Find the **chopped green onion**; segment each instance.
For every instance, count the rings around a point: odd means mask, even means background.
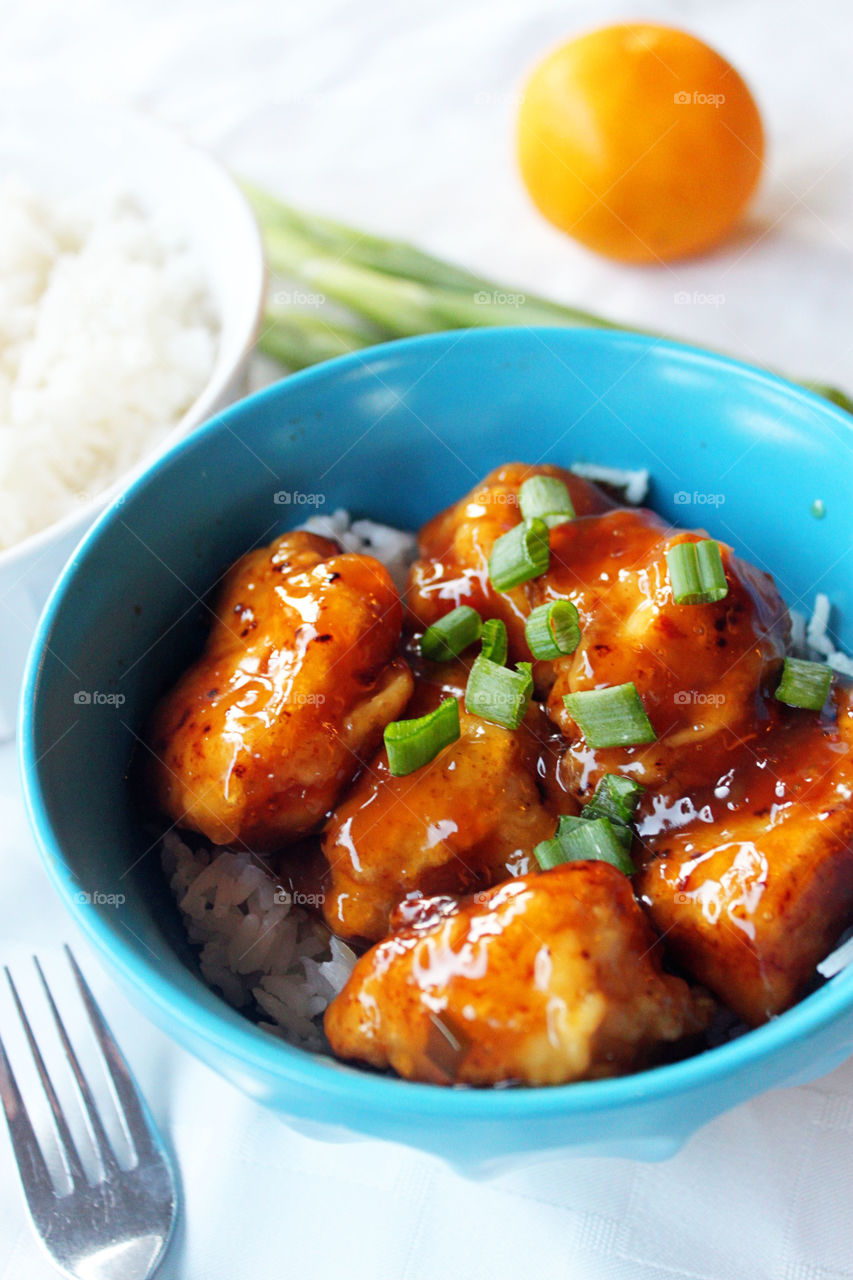
[[[607,818],[598,818],[587,821],[579,820],[577,825],[568,830],[562,841],[567,861],[586,860],[598,860],[608,862],[627,875],[632,875],[635,870],[634,864],[615,827]]]
[[[499,592],[505,592],[546,572],[550,559],[548,527],[543,520],[537,518],[514,527],[495,541],[489,559],[488,574],[493,587]]]
[[[564,704],[581,729],[588,744],[594,748],[640,745],[657,740],[656,736],[633,681],[622,685],[564,695]]]
[[[460,736],[459,704],[455,696],[445,699],[434,711],[416,719],[396,721],[387,725],[384,731],[384,739],[391,775],[396,776],[407,775],[433,760],[444,747],[457,740]]]
[[[570,600],[557,600],[534,609],[526,621],[525,632],[527,643],[534,658],[538,660],[555,659],[575,651],[580,641],[581,635],[576,607]]]
[[[438,663],[450,661],[479,639],[482,632],[482,621],[477,611],[469,606],[459,606],[433,624],[425,631],[420,644],[421,655],[430,661]]]
[[[508,640],[506,624],[500,619],[491,618],[484,622],[482,630],[482,645],[481,652],[483,657],[502,667],[506,664],[508,653]]]
[[[541,870],[546,871],[568,861],[564,853],[562,841],[557,836],[541,842],[535,846],[533,852]]]
[[[587,819],[608,818],[612,823],[627,826],[632,822],[639,799],[645,788],[637,782],[618,774],[605,774],[599,782],[591,800],[583,809],[582,816]]]
[[[632,827],[621,823],[615,822],[610,819],[606,819],[610,824],[613,830],[614,835],[619,841],[625,851],[630,853],[632,847],[634,836],[634,831]],[[596,821],[601,820],[590,815],[590,821]],[[581,813],[583,818],[587,817],[586,813]]]
[[[465,707],[468,712],[509,729],[516,729],[522,723],[533,689],[531,663],[518,663],[515,672],[480,655],[475,661],[470,671],[465,694]]]
[[[548,521],[549,527],[569,521],[576,516],[568,488],[564,482],[555,477],[544,475],[538,475],[529,478],[522,483],[519,492],[519,503],[522,516],[525,521],[541,518],[552,517],[554,522]]]
[[[665,551],[674,602],[680,605],[696,605],[716,602],[726,597],[728,588],[719,545],[715,540],[705,539],[697,543],[681,542]]]
[[[783,671],[775,697],[788,706],[813,710],[821,710],[829,692],[833,674],[831,668],[825,664],[785,657]]]
[[[541,843],[534,848],[534,855],[543,871],[563,863],[591,860],[607,862],[625,874],[632,875],[635,870],[633,862],[613,824],[605,817],[585,821],[581,818],[562,816],[560,820],[557,833],[552,839]]]

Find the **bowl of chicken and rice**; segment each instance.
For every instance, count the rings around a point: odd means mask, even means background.
[[[47,606],[31,655],[21,713],[21,764],[31,820],[51,879],[112,973],[159,1026],[234,1083],[302,1129],[331,1138],[369,1134],[412,1144],[476,1173],[560,1152],[664,1158],[709,1118],[768,1088],[810,1080],[839,1064],[853,1047],[853,973],[845,967],[845,938],[853,920],[853,667],[844,652],[853,604],[839,549],[851,545],[849,418],[840,410],[765,372],[676,344],[609,332],[515,329],[436,335],[389,344],[297,374],[229,408],[151,466],[100,520],[75,553]]]

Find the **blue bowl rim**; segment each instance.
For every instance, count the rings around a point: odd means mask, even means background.
[[[90,904],[77,900],[74,878],[53,831],[40,783],[35,727],[43,658],[53,627],[86,554],[108,533],[118,503],[112,502],[85,535],[66,564],[41,615],[27,661],[19,714],[19,767],[28,814],[46,870],[70,912],[108,966],[114,965],[126,982],[161,1013],[163,1027],[177,1021],[181,1029],[230,1056],[245,1071],[250,1069],[351,1102],[375,1113],[389,1106],[423,1116],[439,1115],[449,1121],[520,1119],[608,1111],[686,1093],[753,1067],[799,1039],[815,1033],[853,1005],[853,965],[780,1016],[730,1042],[676,1062],[620,1077],[535,1088],[505,1089],[449,1089],[372,1073],[271,1037],[225,1003],[213,1013],[159,974],[132,942],[120,935]],[[662,354],[678,363],[733,377],[740,384],[757,383],[851,431],[850,416],[817,394],[745,362],[675,341],[612,329],[513,326],[440,332],[378,344],[297,372],[225,408],[157,458],[124,492],[119,501],[137,498],[157,482],[158,473],[201,446],[234,417],[280,396],[290,387],[305,388],[355,371],[376,359],[452,347],[462,342],[491,346],[510,356],[521,336],[587,346],[614,344],[637,352],[637,359]]]

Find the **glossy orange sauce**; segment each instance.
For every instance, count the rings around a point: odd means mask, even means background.
[[[849,737],[841,733],[834,706],[819,715],[785,708],[773,697],[788,639],[788,614],[771,579],[722,548],[729,589],[725,600],[706,606],[678,606],[672,601],[664,552],[676,541],[702,536],[673,530],[651,511],[620,508],[584,494],[582,482],[572,485],[578,518],[552,531],[549,573],[501,597],[486,580],[492,542],[521,518],[512,500],[523,471],[502,467],[479,490],[429,523],[420,535],[421,558],[412,569],[407,600],[409,637],[459,603],[471,603],[486,615],[505,618],[517,658],[530,659],[523,633],[524,619],[539,602],[569,598],[578,608],[583,638],[575,653],[557,662],[534,664],[542,704],[531,711],[521,732],[530,739],[538,791],[548,812],[577,812],[605,773],[622,773],[645,785],[637,815],[637,893],[683,963],[753,1021],[788,1003],[853,909],[846,826],[835,816],[848,782],[853,790]],[[650,746],[598,749],[590,747],[562,705],[563,693],[617,684],[633,680],[658,736]],[[409,639],[404,650],[418,677],[417,693],[406,714],[421,714],[464,686],[467,662],[432,669],[417,658],[417,645]],[[367,795],[363,812],[349,811],[350,856],[357,861],[362,831],[374,830],[398,798],[380,788]],[[467,892],[478,883],[476,870],[445,865],[399,900],[426,893]],[[779,957],[792,908],[786,896],[791,883],[808,886],[816,922],[797,921],[801,944]],[[438,836],[452,838],[477,796],[455,796],[448,789],[447,824]],[[811,855],[809,868],[798,862],[803,814],[827,837]],[[508,875],[535,872],[529,854],[501,864]],[[496,868],[483,867],[479,884],[495,883]],[[733,974],[748,973],[749,993],[739,989]],[[773,875],[764,848],[771,831]]]
[[[159,781],[162,807],[199,813],[197,827],[214,840],[231,839],[237,798],[242,839],[263,836],[281,880],[310,905],[317,900],[331,929],[359,943],[382,940],[393,926],[442,929],[447,904],[418,905],[427,897],[494,890],[502,882],[538,875],[532,846],[553,833],[559,813],[577,813],[607,772],[630,776],[645,787],[636,816],[634,891],[673,961],[747,1021],[758,1022],[782,1010],[803,991],[819,960],[853,916],[853,718],[850,696],[836,680],[837,698],[819,714],[786,708],[773,698],[789,639],[789,616],[771,578],[720,545],[729,594],[714,604],[683,606],[672,600],[665,553],[674,543],[705,535],[671,528],[651,511],[618,507],[596,488],[558,468],[502,467],[422,529],[402,612],[383,570],[308,534],[245,558],[227,577],[206,655],[164,702],[155,718],[155,744],[168,763]],[[577,606],[583,638],[573,655],[534,664],[536,696],[520,729],[513,733],[464,714],[464,687],[475,648],[456,662],[436,667],[419,658],[418,639],[426,627],[461,603],[507,623],[511,661],[530,660],[523,624],[535,606],[565,598]],[[560,475],[570,489],[577,518],[552,530],[549,572],[505,594],[488,582],[488,558],[495,540],[519,522],[518,487],[531,472]],[[633,681],[657,736],[648,746],[592,748],[564,705],[564,695]],[[450,695],[461,700],[462,737],[409,779],[391,777],[380,736],[388,720],[422,715]],[[434,993],[439,952],[425,946],[408,980]],[[509,929],[515,917],[501,898],[501,912],[470,911],[473,930]],[[388,958],[404,954],[389,943]]]

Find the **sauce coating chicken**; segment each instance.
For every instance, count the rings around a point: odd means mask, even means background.
[[[720,602],[680,606],[673,601],[665,551],[677,543],[701,541],[702,534],[676,532],[647,510],[619,509],[589,520],[577,520],[551,531],[551,568],[539,581],[543,601],[569,597],[578,609],[583,638],[573,654],[554,662],[554,680],[548,699],[548,712],[571,744],[563,762],[568,785],[584,796],[605,772],[623,771],[648,788],[689,788],[695,778],[706,779],[713,740],[724,728],[743,737],[761,714],[766,676],[776,674],[789,638],[790,618],[771,578],[740,559],[725,544],[720,547],[729,592]],[[591,751],[563,702],[564,695],[633,681],[658,738],[647,746]]]
[[[147,738],[154,758],[149,775],[156,804],[177,823],[200,832],[216,844],[238,842],[268,850],[306,834],[325,816],[363,761],[374,752],[385,725],[400,715],[411,694],[413,682],[409,667],[398,654],[403,609],[386,569],[372,557],[340,553],[335,542],[306,532],[290,532],[239,560],[224,578],[205,650],[156,708]]]
[[[419,558],[411,567],[406,594],[406,605],[417,623],[424,629],[459,605],[471,605],[485,617],[501,618],[507,625],[511,656],[516,660],[530,658],[524,635],[524,621],[538,601],[538,584],[529,582],[506,593],[495,592],[488,578],[488,559],[495,541],[521,521],[518,493],[523,481],[537,475],[557,477],[567,485],[576,513],[581,516],[605,511],[614,505],[599,489],[569,471],[556,466],[513,463],[495,469],[465,497],[429,521],[419,533]]]
[[[405,614],[386,570],[370,556],[342,554],[334,541],[298,531],[240,559],[223,581],[206,650],[156,708],[149,731],[151,788],[160,810],[215,842],[277,853],[281,883],[320,908],[333,934],[372,945],[324,1016],[327,1036],[336,1055],[430,1083],[547,1085],[620,1074],[686,1050],[680,1042],[707,1030],[716,1007],[708,989],[743,1020],[756,1025],[781,1012],[806,992],[818,965],[853,919],[853,688],[839,684],[821,712],[791,709],[774,698],[789,640],[790,619],[772,579],[720,544],[728,594],[715,604],[677,605],[673,599],[666,550],[706,535],[674,529],[649,510],[619,507],[595,486],[559,467],[508,464],[424,527],[408,582]],[[478,643],[450,663],[432,664],[420,655],[421,631],[463,603],[507,624],[510,663],[531,660],[524,623],[534,609],[558,599],[574,602],[582,635],[574,653],[533,664],[535,696],[513,732],[464,710],[465,686]],[[642,783],[633,818],[632,879],[605,862],[570,862],[540,873],[533,849],[554,834],[558,814],[579,814],[606,774]],[[548,571],[505,593],[494,591],[487,574],[493,542],[520,522],[519,490],[534,475],[555,476],[568,487],[576,516],[550,530]],[[631,682],[657,735],[651,744],[594,749],[566,707],[563,697]],[[450,695],[460,703],[460,737],[408,776],[392,776],[381,733],[391,720],[423,716]],[[560,839],[575,842],[596,828],[567,823]],[[627,833],[619,815],[614,830],[597,823],[597,839]],[[663,969],[664,956],[701,989]]]
[[[329,889],[322,908],[329,927],[338,935],[377,941],[387,934],[392,910],[409,894],[462,893],[491,886],[509,875],[521,875],[537,868],[531,852],[536,844],[554,834],[556,808],[576,812],[578,807],[567,797],[551,811],[545,805],[536,780],[547,772],[549,744],[543,729],[549,723],[534,704],[518,731],[510,731],[466,712],[460,700],[460,738],[442,750],[431,762],[407,776],[392,777],[383,747],[333,813],[324,831],[323,848],[329,868]],[[406,717],[425,715],[450,693],[462,698],[467,670],[454,663],[418,680]]]
[[[709,738],[726,726],[745,733],[753,718],[762,678],[769,665],[784,655],[789,636],[789,616],[771,578],[740,559],[726,546],[721,547],[729,590],[725,600],[702,606],[675,605],[669,582],[665,551],[681,541],[700,541],[704,534],[675,531],[654,513],[645,509],[617,508],[592,485],[559,468],[510,464],[490,474],[472,493],[428,523],[420,535],[421,557],[411,570],[405,601],[418,623],[428,625],[462,602],[506,621],[514,658],[531,659],[524,636],[524,620],[535,607],[559,599],[571,599],[578,611],[583,640],[573,654],[552,663],[538,662],[533,669],[538,689],[548,692],[548,712],[571,745],[564,764],[566,785],[581,796],[591,793],[603,773],[622,770],[648,788],[669,780],[693,764]],[[531,474],[554,474],[567,483],[578,518],[550,530],[550,567],[545,574],[506,593],[497,593],[488,582],[488,556],[496,538],[519,522],[518,489]],[[633,681],[655,729],[658,741],[644,748],[591,753],[564,704],[563,695]]]
[[[777,706],[745,742],[731,741],[723,772],[690,799],[689,807],[650,814],[640,825],[646,855],[635,885],[674,957],[746,1021],[755,1025],[789,1007],[806,989],[820,960],[828,954],[853,916],[853,692],[849,688],[837,691],[833,708],[822,716]]]
[[[380,1068],[391,1067],[406,1078],[440,1084],[492,1085],[510,1080],[539,1086],[616,1075],[644,1065],[668,1045],[705,1028],[713,1010],[710,998],[662,970],[655,935],[634,898],[627,878],[606,863],[579,862],[558,867],[535,877],[521,877],[458,902],[448,898],[427,899],[402,907],[395,922],[399,930],[360,959],[344,989],[325,1012],[325,1030],[335,1054]]]

